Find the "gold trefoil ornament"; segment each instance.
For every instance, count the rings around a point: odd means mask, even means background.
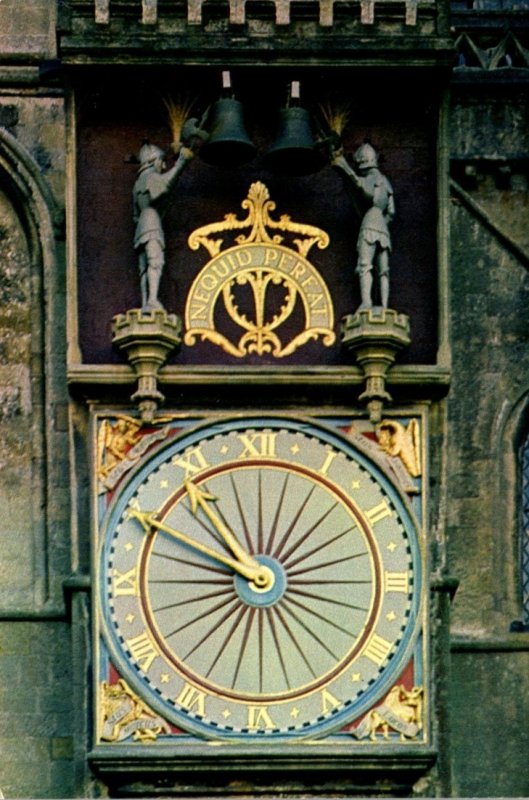
[[[201,270],[192,285],[187,298],[185,313],[185,344],[192,347],[198,340],[209,341],[237,359],[252,354],[282,358],[291,354],[309,341],[320,337],[324,346],[329,347],[335,342],[333,305],[327,286],[319,272],[306,258],[313,244],[322,250],[330,244],[327,232],[313,226],[292,221],[287,214],[276,220],[269,215],[276,208],[266,186],[259,181],[250,186],[247,198],[241,204],[248,212],[247,217],[241,221],[232,213],[226,215],[223,221],[209,224],[194,231],[187,242],[194,251],[204,246],[212,258]],[[226,315],[243,333],[237,338],[219,330],[217,321]],[[214,235],[246,228],[250,231],[235,238],[236,244],[223,250],[224,238]],[[303,309],[303,327],[283,327],[297,308]],[[269,229],[296,235],[291,246],[285,244],[285,235],[269,233]]]

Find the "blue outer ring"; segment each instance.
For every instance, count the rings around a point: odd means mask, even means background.
[[[280,416],[245,415],[245,417],[225,418],[213,423],[202,423],[162,444],[149,454],[148,458],[131,472],[105,514],[100,529],[102,537],[99,561],[99,588],[102,612],[100,616],[105,640],[113,661],[120,672],[140,695],[145,696],[149,680],[140,678],[123,654],[122,642],[110,620],[104,575],[111,548],[111,537],[105,534],[116,527],[131,497],[145,478],[168,458],[168,453],[174,450],[181,452],[199,440],[234,431],[248,428],[287,429],[317,438],[341,450],[356,460],[380,485],[388,495],[405,527],[410,547],[414,578],[414,593],[405,631],[395,653],[385,669],[381,679],[369,686],[357,699],[303,727],[290,731],[228,731],[222,728],[216,733],[215,726],[191,716],[169,704],[154,691],[150,692],[146,699],[154,710],[191,733],[208,738],[238,741],[292,742],[315,738],[334,732],[366,712],[387,692],[411,657],[420,628],[419,622],[423,582],[422,557],[417,530],[418,526],[404,496],[369,457],[343,435],[313,420]]]

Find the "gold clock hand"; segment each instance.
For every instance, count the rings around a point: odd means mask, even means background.
[[[259,564],[241,545],[235,536],[223,522],[215,512],[210,502],[217,499],[214,495],[202,490],[198,487],[190,480],[186,480],[184,484],[190,499],[192,513],[196,515],[199,505],[239,562],[255,568],[259,568]]]
[[[245,564],[221,553],[219,553],[205,545],[193,539],[182,532],[156,520],[153,513],[139,511],[135,509],[130,509],[130,515],[138,520],[147,533],[150,528],[154,527],[167,533],[183,543],[225,565],[249,580],[261,589],[267,586],[270,581],[269,571],[256,562],[256,566]]]

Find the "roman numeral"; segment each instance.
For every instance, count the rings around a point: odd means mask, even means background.
[[[195,687],[188,683],[185,683],[183,689],[175,701],[188,710],[191,710],[195,708],[196,713],[202,716],[205,716],[205,702],[206,694]]]
[[[384,587],[386,592],[399,592],[408,593],[409,589],[409,571],[401,572],[390,572],[386,571],[384,575]]]
[[[338,707],[341,702],[330,693],[326,688],[321,691],[322,709],[323,713],[327,713],[334,708]]]
[[[248,706],[248,723],[247,727],[251,730],[264,729],[273,729],[276,727],[271,718],[266,707],[262,706]]]
[[[368,519],[372,526],[377,523],[386,517],[393,516],[393,512],[384,499],[382,502],[368,510],[364,512]]]
[[[328,451],[324,462],[322,466],[319,470],[319,473],[325,476],[328,472],[330,466],[337,454],[336,452],[332,451]]]
[[[392,648],[392,643],[379,636],[375,633],[362,653],[380,667],[383,664]]]
[[[137,568],[133,567],[129,572],[122,573],[114,567],[112,574],[113,578],[113,592],[115,596],[136,596],[138,592],[137,572]]]
[[[238,437],[244,449],[238,456],[238,459],[258,457],[276,457],[275,444],[277,433],[263,432],[248,434],[240,434]]]
[[[194,448],[189,451],[179,458],[175,457],[172,463],[185,471],[184,481],[188,479],[190,475],[194,475],[209,466],[200,448]]]
[[[145,630],[143,633],[126,641],[126,644],[133,658],[141,667],[144,672],[147,673],[158,653],[148,633]]]

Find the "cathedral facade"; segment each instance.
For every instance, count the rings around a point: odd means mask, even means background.
[[[0,383],[2,516],[0,558],[0,797],[347,797],[362,796],[528,796],[529,608],[529,321],[527,315],[529,252],[529,8],[526,3],[430,0],[60,0],[0,1]]]

